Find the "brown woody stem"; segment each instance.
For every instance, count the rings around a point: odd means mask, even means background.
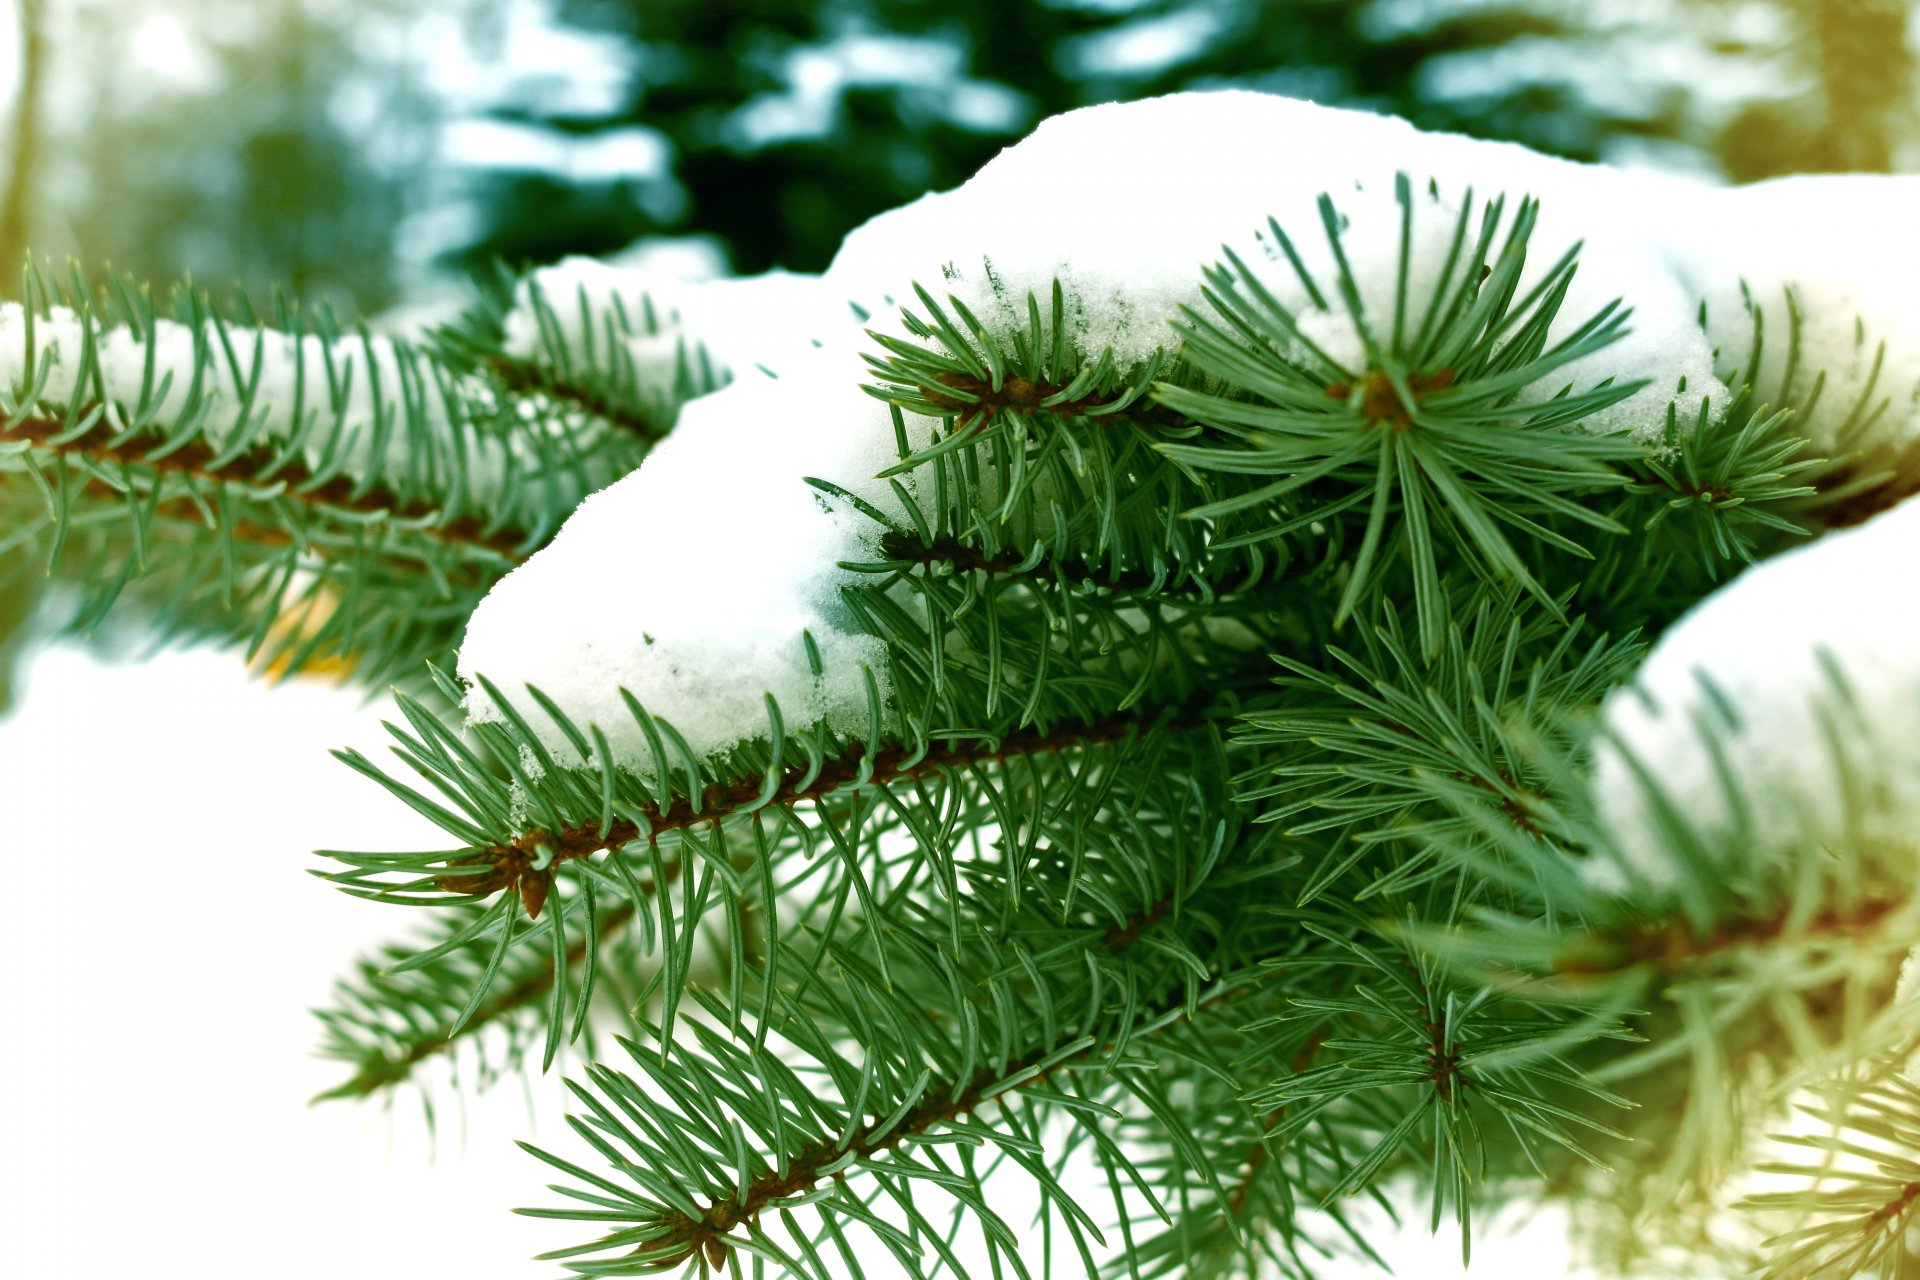
[[[8,427],[0,423],[0,442],[22,442],[57,455],[84,457],[99,463],[142,468],[161,476],[169,475],[221,485],[255,482],[260,473],[276,462],[275,481],[284,484],[284,497],[315,509],[329,508],[362,516],[389,516],[408,521],[435,517],[438,509],[422,501],[394,502],[371,492],[360,493],[354,480],[340,475],[316,484],[314,475],[300,459],[281,460],[272,448],[256,448],[214,467],[219,454],[203,441],[190,441],[155,457],[130,442],[113,442],[117,431],[103,414],[93,427],[73,439],[56,440],[69,426],[58,420],[30,416]],[[523,535],[503,530],[488,530],[480,519],[470,515],[438,524],[422,525],[411,530],[439,542],[516,563],[524,558]]]

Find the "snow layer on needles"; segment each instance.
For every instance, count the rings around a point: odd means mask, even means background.
[[[1699,604],[1658,642],[1632,686],[1613,693],[1603,707],[1603,723],[1618,745],[1603,740],[1595,755],[1593,787],[1599,817],[1629,868],[1655,885],[1671,885],[1676,874],[1646,786],[1629,763],[1629,754],[1729,864],[1767,857],[1809,840],[1840,846],[1853,839],[1920,842],[1920,767],[1913,754],[1920,737],[1920,597],[1906,587],[1920,549],[1920,502],[1910,500],[1863,524],[1760,563]],[[1736,814],[1713,754],[1717,750],[1747,809],[1747,834],[1736,839]],[[1600,879],[1616,888],[1613,869],[1597,863]]]
[[[877,557],[878,525],[842,500],[825,500],[802,478],[828,476],[893,516],[905,515],[889,485],[872,477],[899,459],[889,408],[860,390],[864,366],[851,347],[817,352],[776,380],[751,378],[687,405],[675,430],[639,470],[586,500],[541,553],[497,583],[473,617],[460,655],[459,672],[469,682],[483,672],[511,698],[531,682],[581,725],[599,724],[620,762],[645,768],[651,756],[618,691],[629,689],[651,714],[667,719],[702,756],[767,733],[766,695],[773,695],[791,729],[825,720],[838,729],[864,730],[868,718],[867,666],[886,694],[886,672],[878,642],[858,632],[838,602],[839,560]],[[581,762],[560,732],[536,713],[546,744],[565,763]],[[497,719],[498,708],[476,683],[466,706],[475,720]],[[928,444],[934,420],[908,418],[910,448]],[[823,674],[814,676],[802,631],[817,644]]]
[[[1749,263],[1681,271],[1739,216],[1736,208],[1703,218],[1695,210],[1722,197],[1692,183],[1565,163],[1512,146],[1420,132],[1397,120],[1248,93],[1186,95],[1078,111],[1048,121],[961,187],[878,217],[851,235],[811,298],[791,284],[802,320],[824,307],[828,322],[810,326],[748,295],[698,334],[723,352],[731,330],[744,351],[797,335],[829,344],[772,358],[779,380],[745,379],[689,406],[675,434],[635,474],[584,504],[550,547],[501,582],[475,613],[460,660],[463,676],[485,673],[508,697],[534,683],[578,724],[596,723],[611,736],[620,764],[648,768],[647,750],[618,693],[623,686],[704,754],[766,733],[763,694],[778,698],[788,726],[865,723],[867,688],[860,668],[879,662],[879,649],[842,614],[840,561],[870,558],[877,528],[860,513],[826,509],[802,478],[822,476],[891,510],[895,496],[874,475],[896,459],[889,414],[858,389],[866,340],[834,315],[850,299],[898,334],[900,301],[918,310],[911,286],[957,296],[992,329],[1024,325],[1027,293],[1049,297],[1056,276],[1065,285],[1080,350],[1135,365],[1175,339],[1166,322],[1199,300],[1200,271],[1231,245],[1337,356],[1358,365],[1362,349],[1345,315],[1320,314],[1265,231],[1270,214],[1286,230],[1331,299],[1334,271],[1316,200],[1329,192],[1350,224],[1343,240],[1370,315],[1389,320],[1400,246],[1395,174],[1407,172],[1417,193],[1415,272],[1435,269],[1466,199],[1539,197],[1543,206],[1529,256],[1533,280],[1579,240],[1582,266],[1558,319],[1562,336],[1617,297],[1633,308],[1631,336],[1534,391],[1538,395],[1607,378],[1646,380],[1646,388],[1588,427],[1656,438],[1678,394],[1684,421],[1727,400],[1697,318],[1700,295]],[[617,287],[623,279],[576,263],[547,292]],[[699,329],[697,291],[670,299],[688,333]],[[826,674],[812,676],[801,631],[818,642]],[[477,688],[468,710],[483,720],[499,712]],[[1800,626],[1822,612],[1794,605],[1782,612]],[[557,728],[545,740],[563,758],[570,752]],[[912,422],[915,444],[932,424]]]
[[[642,382],[671,388],[679,364],[701,348],[722,379],[760,367],[776,372],[855,324],[852,307],[822,290],[818,276],[775,271],[752,277],[689,280],[646,269],[611,265],[583,257],[572,257],[530,274],[506,319],[505,352],[537,359],[556,338],[574,358],[606,350],[608,318],[616,318],[613,339],[625,347]],[[534,303],[536,295],[545,303],[546,317]],[[616,317],[625,314],[624,333]]]
[[[122,326],[107,326],[61,306],[29,319],[20,303],[0,304],[0,388],[19,398],[37,391],[37,411],[61,415],[85,377],[82,402],[104,401],[114,422],[123,423],[136,411],[146,390],[161,421],[170,421],[186,408],[198,382],[201,439],[218,449],[244,428],[262,442],[290,441],[308,423],[301,453],[311,466],[336,465],[348,475],[362,475],[377,460],[383,469],[404,469],[419,441],[402,425],[409,413],[417,429],[446,432],[451,428],[441,387],[424,358],[411,348],[384,337],[328,339],[261,329],[230,328],[231,361],[210,325],[203,336],[191,326],[160,319],[152,325],[152,374],[148,374],[149,337]],[[469,485],[489,484],[503,469],[499,441],[470,432],[465,441]],[[95,371],[84,370],[88,325],[94,330]],[[331,443],[337,422],[346,443],[336,449]],[[382,420],[387,423],[384,442],[376,442]]]
[[[1920,215],[1920,177],[1847,174],[1787,178],[1742,187],[1702,191],[1674,233],[1674,266],[1683,282],[1705,301],[1709,334],[1727,366],[1751,366],[1755,307],[1765,325],[1756,391],[1768,404],[1794,404],[1803,411],[1796,425],[1823,450],[1859,448],[1870,462],[1883,462],[1920,438],[1920,253],[1915,247],[1916,215]],[[1854,439],[1838,438],[1863,395],[1887,408]],[[1789,386],[1789,292],[1802,317],[1798,356]],[[1824,386],[1809,406],[1814,380],[1824,374]]]
[[[1629,430],[1650,438],[1664,428],[1667,406],[1681,389],[1722,399],[1693,299],[1662,253],[1665,215],[1699,191],[1691,182],[1568,163],[1513,145],[1422,132],[1401,120],[1247,92],[1186,94],[1075,111],[1048,120],[961,186],[881,215],[850,235],[825,276],[828,287],[888,317],[885,298],[912,302],[915,282],[938,298],[952,293],[993,329],[1025,325],[1028,293],[1046,300],[1057,277],[1070,300],[1083,354],[1111,347],[1119,365],[1138,364],[1171,339],[1167,324],[1185,305],[1200,309],[1201,267],[1221,260],[1223,244],[1239,253],[1338,359],[1364,367],[1362,347],[1337,299],[1335,266],[1316,202],[1326,192],[1350,224],[1342,240],[1375,327],[1391,324],[1400,240],[1395,175],[1406,173],[1417,191],[1412,264],[1431,273],[1443,262],[1461,203],[1506,195],[1508,220],[1527,195],[1543,202],[1523,289],[1577,242],[1584,241],[1580,269],[1554,332],[1562,338],[1610,301],[1622,297],[1634,311],[1633,332],[1607,351],[1559,374],[1540,395],[1613,377],[1648,380],[1643,392],[1586,425],[1593,431]],[[1270,215],[1293,241],[1334,310],[1321,314],[1265,230]]]

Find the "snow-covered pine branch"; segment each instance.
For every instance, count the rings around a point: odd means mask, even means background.
[[[1298,323],[1299,344],[1356,387],[1373,366],[1386,323],[1417,330],[1441,273],[1464,251],[1454,238],[1472,196],[1541,199],[1523,291],[1577,243],[1581,265],[1558,302],[1555,341],[1623,298],[1633,325],[1608,346],[1519,394],[1537,401],[1607,381],[1640,384],[1631,396],[1580,423],[1586,431],[1657,442],[1673,403],[1683,423],[1725,402],[1693,293],[1671,268],[1663,210],[1702,196],[1691,186],[1549,160],[1513,146],[1421,133],[1398,121],[1253,94],[1198,94],[1077,112],[1048,122],[957,191],[927,197],[855,231],[826,275],[824,289],[874,308],[876,333],[903,342],[919,337],[887,299],[952,308],[980,327],[935,335],[956,367],[1001,384],[1005,369],[988,367],[1058,287],[1067,312],[1058,327],[1072,349],[1053,358],[1086,369],[1104,360],[1120,383],[1151,365],[1172,374],[1181,352],[1170,323],[1188,309],[1205,313],[1202,267],[1231,251]],[[687,408],[685,428],[642,469],[590,501],[537,561],[503,581],[477,611],[462,646],[461,670],[510,692],[535,685],[570,718],[605,730],[623,767],[646,764],[646,748],[619,701],[623,687],[704,755],[765,731],[764,696],[775,697],[789,726],[866,717],[864,667],[882,672],[879,647],[847,617],[838,593],[854,580],[840,563],[878,559],[882,523],[808,489],[815,476],[899,522],[918,477],[880,474],[934,442],[940,419],[878,407],[860,388],[860,337],[852,334],[793,364],[777,383],[733,386]],[[632,590],[611,592],[589,633],[545,625],[558,607],[607,581],[634,547],[685,547],[686,553],[652,557]],[[1124,199],[1065,201],[1051,195],[1148,156],[1176,157],[1181,180],[1127,185]],[[1342,220],[1339,249],[1321,231],[1320,196],[1330,194]],[[1404,211],[1392,199],[1398,174],[1412,178],[1416,197]],[[468,706],[477,719],[498,716],[489,696],[476,691]],[[1403,215],[1411,221],[1407,274],[1400,274]],[[548,725],[546,745],[566,757],[566,735]],[[1345,276],[1359,289],[1347,300],[1334,287]]]
[[[455,912],[427,948],[350,987],[330,1024],[357,1093],[386,1088],[441,1051],[414,1023],[445,1017],[453,1037],[505,1026],[509,1059],[543,1030],[547,1057],[584,1027],[605,928],[636,945],[662,1012],[633,1056],[682,1107],[601,1066],[583,1098],[640,1190],[559,1159],[596,1207],[539,1211],[609,1232],[556,1254],[592,1271],[753,1257],[825,1277],[818,1247],[857,1219],[915,1274],[912,1241],[940,1237],[901,1188],[923,1179],[953,1191],[994,1258],[1013,1246],[976,1165],[943,1160],[942,1135],[961,1120],[1039,1181],[1049,1229],[1093,1222],[1054,1177],[1047,1125],[1071,1118],[1107,1172],[1128,1237],[1150,1198],[1174,1219],[1148,1264],[1234,1275],[1312,1248],[1318,1213],[1364,1244],[1332,1199],[1410,1181],[1457,1214],[1535,1179],[1621,1213],[1623,1240],[1718,1197],[1759,1121],[1891,1034],[1883,1000],[1920,917],[1904,775],[1912,733],[1900,606],[1862,602],[1899,554],[1919,365],[1902,272],[1879,273],[1872,250],[1769,254],[1809,207],[1890,238],[1909,182],[1828,180],[1736,191],[1581,166],[1286,100],[1222,93],[1095,109],[1051,121],[956,192],[929,196],[858,231],[820,282],[783,281],[800,313],[866,312],[686,403],[684,305],[609,327],[622,281],[575,263],[549,278],[585,319],[530,289],[510,360],[674,371],[678,426],[637,471],[592,497],[476,610],[444,693],[470,716],[458,731],[412,699],[394,739],[407,779],[344,756],[454,838],[453,850],[334,853],[347,892]],[[647,1136],[696,1111],[691,1153]],[[852,1186],[872,1176],[894,1195],[898,1227]],[[1659,709],[1620,688],[1660,632],[1642,676]],[[1095,1072],[1047,1073],[1113,1044]],[[726,982],[702,976],[708,938]],[[1590,714],[1612,734],[1587,753]]]
[[[327,659],[344,660],[367,679],[417,679],[424,660],[446,663],[466,616],[491,582],[543,543],[583,495],[631,469],[673,421],[668,412],[638,436],[614,420],[628,401],[667,404],[712,384],[688,386],[658,362],[622,365],[621,399],[560,407],[549,384],[531,388],[483,371],[520,357],[517,346],[487,348],[483,336],[462,332],[461,361],[439,342],[422,345],[283,308],[272,328],[225,316],[205,294],[181,293],[169,311],[116,279],[101,289],[31,271],[29,302],[0,309],[0,387],[4,390],[8,542],[55,555],[61,595],[75,597],[71,626],[92,626],[126,589],[141,597],[163,630],[228,637],[258,650],[279,672]],[[537,287],[524,285],[521,306],[505,314],[520,345],[541,312]],[[663,283],[629,273],[621,281],[638,313],[655,314],[648,292]],[[670,314],[674,343],[698,351],[677,311]],[[584,358],[552,366],[569,379],[596,362]],[[682,285],[679,292],[696,300],[708,286]],[[725,315],[710,307],[701,317],[719,326]],[[722,292],[750,292],[752,283],[731,282]]]
[[[754,277],[685,279],[575,256],[486,290],[461,322],[438,333],[440,349],[458,366],[488,377],[511,394],[527,395],[590,416],[651,444],[669,434],[681,406],[754,369],[772,373],[837,330],[850,328],[861,314],[845,302],[834,303],[815,277],[777,271]]]

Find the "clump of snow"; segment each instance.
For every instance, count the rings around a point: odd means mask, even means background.
[[[1848,174],[1785,178],[1743,187],[1704,191],[1683,210],[1672,233],[1674,270],[1706,304],[1707,329],[1725,364],[1744,368],[1752,364],[1753,308],[1760,309],[1765,334],[1756,391],[1763,401],[1806,408],[1817,377],[1825,376],[1819,397],[1794,426],[1823,450],[1858,448],[1870,462],[1883,462],[1920,438],[1920,252],[1914,251],[1915,215],[1920,208],[1920,177]],[[1887,409],[1856,438],[1838,439],[1843,427],[1865,395],[1870,407],[1883,399]],[[1789,291],[1802,317],[1797,365],[1789,386]]]
[[[1438,271],[1469,187],[1476,202],[1505,194],[1509,213],[1527,195],[1542,201],[1523,290],[1576,242],[1584,242],[1580,269],[1554,329],[1556,341],[1616,297],[1634,308],[1633,332],[1601,354],[1561,371],[1541,395],[1611,377],[1648,380],[1643,392],[1586,424],[1590,430],[1657,436],[1675,395],[1724,399],[1692,297],[1662,254],[1666,210],[1701,190],[1688,180],[1574,164],[1510,145],[1420,131],[1401,120],[1252,92],[1192,93],[1081,110],[1050,118],[955,191],[933,194],[876,218],[850,235],[824,277],[830,290],[858,300],[886,319],[885,298],[912,299],[916,281],[937,297],[956,295],[992,329],[1024,326],[1029,292],[1045,300],[1058,277],[1071,301],[1077,338],[1085,355],[1110,347],[1121,366],[1138,364],[1171,340],[1167,323],[1185,305],[1201,310],[1200,267],[1219,260],[1223,244],[1236,250],[1335,357],[1364,368],[1364,351],[1337,298],[1335,266],[1316,202],[1328,193],[1349,223],[1343,243],[1376,331],[1390,326],[1401,242],[1395,176],[1405,172],[1418,193],[1412,256],[1417,270]],[[1263,237],[1272,216],[1300,252],[1331,308],[1321,313],[1279,249]]]
[[[778,700],[786,725],[796,729],[825,720],[838,730],[863,731],[867,721],[869,667],[885,693],[887,676],[878,642],[860,632],[839,602],[840,559],[875,558],[880,530],[870,517],[807,486],[803,476],[829,477],[892,515],[905,515],[889,484],[872,478],[899,458],[890,409],[860,390],[864,364],[850,347],[816,352],[776,380],[751,378],[687,405],[676,429],[636,472],[586,500],[544,550],[496,584],[474,615],[460,653],[459,672],[467,681],[484,672],[510,698],[531,682],[580,725],[599,724],[622,764],[648,768],[651,753],[619,694],[623,686],[680,732],[701,756],[767,733],[766,693]],[[562,733],[535,713],[546,747],[565,763],[581,763]],[[493,701],[475,684],[466,707],[475,721],[499,718]],[[925,447],[937,422],[908,417],[908,446]],[[803,632],[816,643],[822,672],[815,676]]]
[[[1840,849],[1883,845],[1920,850],[1920,643],[1920,597],[1907,587],[1920,546],[1920,502],[1908,501],[1869,521],[1755,565],[1687,613],[1656,645],[1632,685],[1612,693],[1602,708],[1606,738],[1595,748],[1593,787],[1597,813],[1627,869],[1655,886],[1671,885],[1677,876],[1647,787],[1629,763],[1630,754],[1733,872],[1813,842]],[[1595,864],[1601,879],[1618,888],[1616,868]]]
[[[529,274],[506,320],[504,349],[508,355],[549,359],[556,343],[568,359],[607,358],[609,342],[624,348],[642,385],[671,390],[680,368],[705,356],[718,382],[760,368],[776,374],[826,341],[854,328],[858,316],[846,301],[823,290],[818,276],[775,271],[749,278],[685,279],[666,271],[609,264],[583,257],[572,257]]]

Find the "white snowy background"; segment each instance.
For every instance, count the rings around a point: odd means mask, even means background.
[[[354,953],[405,930],[408,913],[348,898],[309,876],[314,847],[432,847],[440,842],[424,822],[325,755],[332,746],[384,751],[379,720],[392,706],[313,680],[273,687],[249,676],[235,656],[207,650],[164,653],[144,663],[104,663],[80,648],[56,647],[33,658],[19,704],[0,724],[0,849],[11,885],[0,948],[0,1277],[37,1280],[205,1277],[514,1280],[560,1274],[529,1256],[582,1239],[578,1227],[513,1216],[512,1206],[549,1203],[544,1167],[512,1145],[517,1137],[568,1148],[558,1075],[498,1087],[462,1107],[444,1090],[437,1144],[430,1141],[411,1095],[393,1109],[306,1100],[339,1080],[339,1065],[312,1056],[318,1029],[310,1014]],[[1475,1280],[1573,1278],[1558,1216],[1495,1225],[1476,1246]],[[1379,1235],[1398,1276],[1442,1280],[1461,1275],[1457,1235],[1427,1236],[1422,1206],[1408,1206],[1415,1224]],[[1326,1280],[1378,1274],[1365,1268],[1328,1267]],[[884,1255],[868,1270],[871,1280],[894,1274]]]

